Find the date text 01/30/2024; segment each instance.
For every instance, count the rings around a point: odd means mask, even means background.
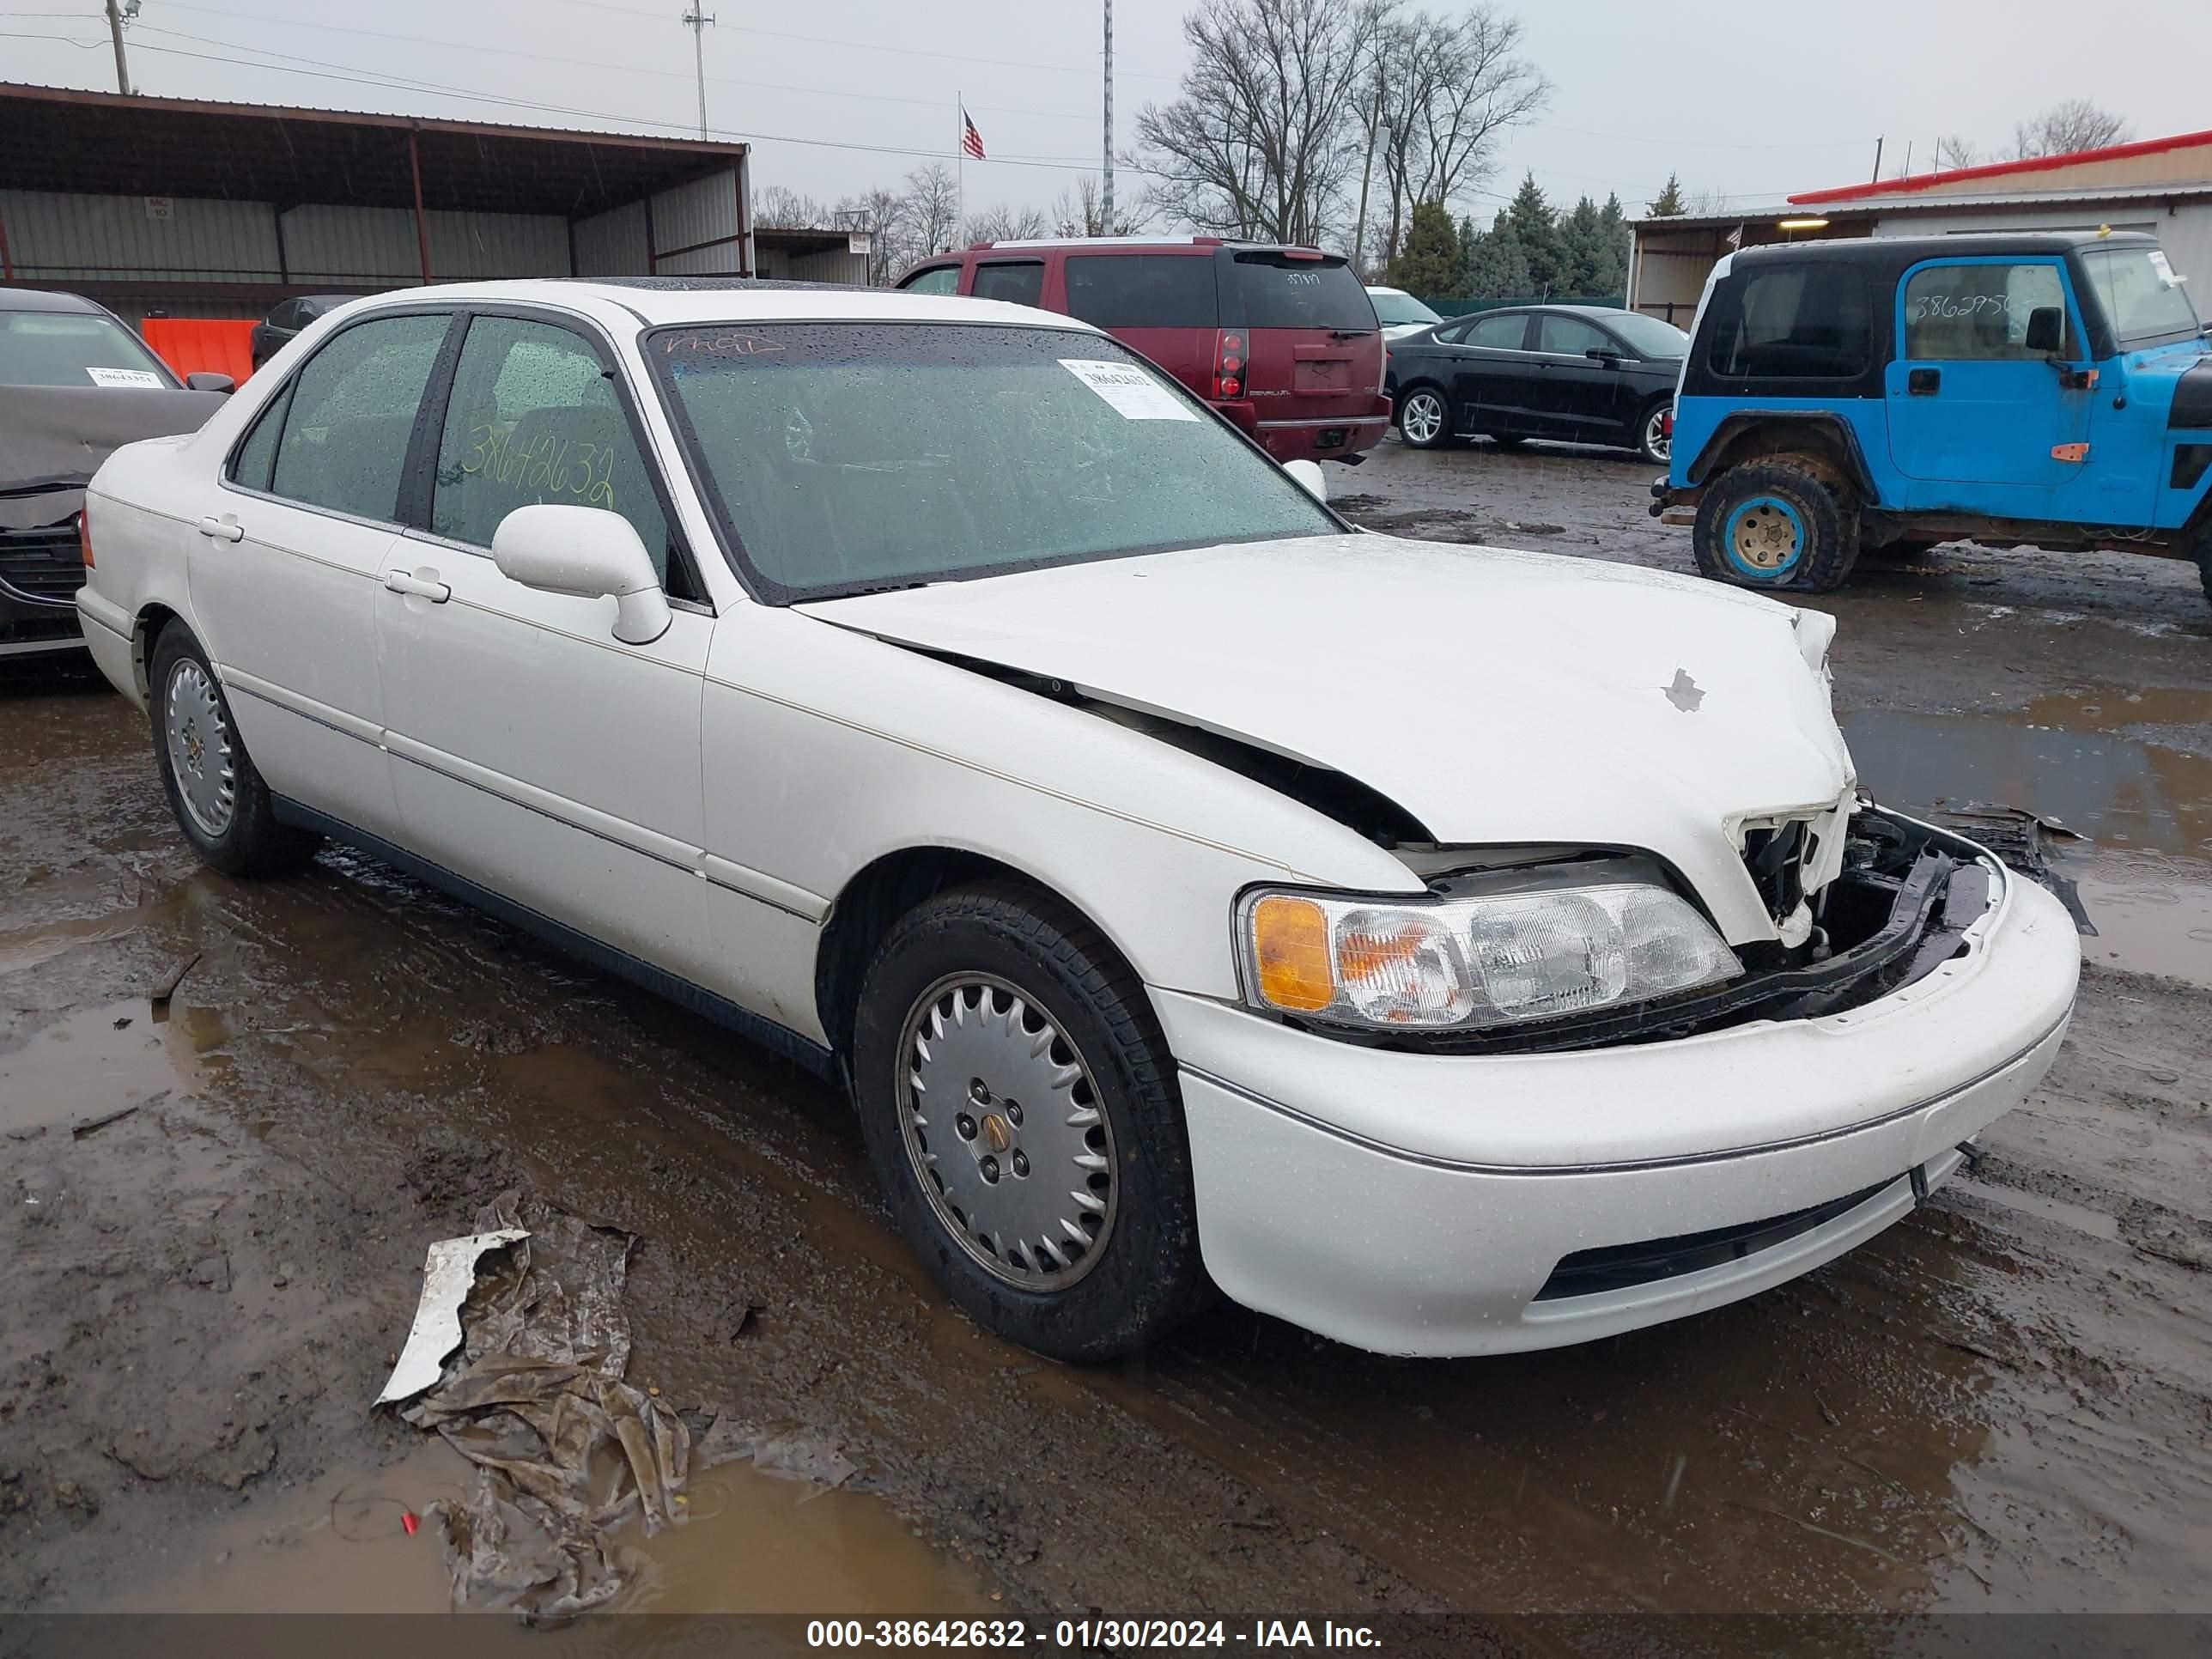
[[[810,1648],[887,1648],[915,1650],[1035,1647],[1073,1651],[1120,1650],[1139,1648],[1224,1648],[1233,1644],[1255,1648],[1376,1649],[1382,1644],[1370,1626],[1302,1620],[1255,1620],[1242,1629],[1221,1620],[1108,1619],[1060,1620],[1049,1628],[1018,1620],[811,1620],[805,1637]]]

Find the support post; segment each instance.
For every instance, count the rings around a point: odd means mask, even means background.
[[[423,285],[429,285],[433,280],[419,161],[419,149],[416,130],[410,128],[408,142],[421,277]]]
[[[1103,157],[1102,222],[1099,234],[1110,236],[1115,234],[1114,111],[1114,65],[1113,0],[1104,0],[1103,151]]]
[[[106,15],[111,28],[118,92],[126,97],[131,94],[123,34],[124,19],[118,0],[106,0]]]

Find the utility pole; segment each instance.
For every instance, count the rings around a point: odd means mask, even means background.
[[[130,83],[123,33],[125,18],[123,4],[118,0],[106,0],[106,13],[112,33],[118,92],[125,96],[131,94],[132,89]],[[134,15],[137,8],[132,3],[128,9]]]
[[[1884,140],[1883,137],[1878,137],[1875,149],[1872,179],[1872,182],[1879,182]]]
[[[703,28],[717,21],[714,15],[704,14],[700,4],[696,3],[681,19],[684,25],[692,28],[695,33],[695,61],[697,80],[699,135],[702,141],[708,137],[707,94],[703,65]]]
[[[1113,0],[1104,0],[1104,35],[1103,122],[1102,234],[1113,235],[1115,224],[1114,122],[1113,112],[1114,65]]]

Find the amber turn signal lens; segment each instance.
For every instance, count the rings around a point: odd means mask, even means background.
[[[88,531],[88,509],[81,508],[77,516],[82,564],[88,568],[94,568],[95,561]]]
[[[1261,899],[1250,911],[1253,957],[1257,968],[1259,996],[1268,1005],[1288,1011],[1310,1012],[1328,1007],[1335,999],[1327,915],[1319,905],[1304,899],[1273,896]]]

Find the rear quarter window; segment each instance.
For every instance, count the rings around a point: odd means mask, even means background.
[[[1863,274],[1849,266],[1808,264],[1759,270],[1716,296],[1706,358],[1711,373],[1729,379],[1848,380],[1866,374],[1873,357],[1873,321]]]
[[[1064,263],[1067,313],[1101,328],[1189,327],[1212,328],[1218,325],[1220,311],[1214,259],[1202,255],[1163,254],[1069,255]]]
[[[1275,328],[1374,331],[1378,325],[1372,301],[1345,261],[1335,258],[1298,258],[1286,253],[1249,251],[1235,252],[1226,263],[1230,289],[1224,307],[1231,323],[1255,329]]]

